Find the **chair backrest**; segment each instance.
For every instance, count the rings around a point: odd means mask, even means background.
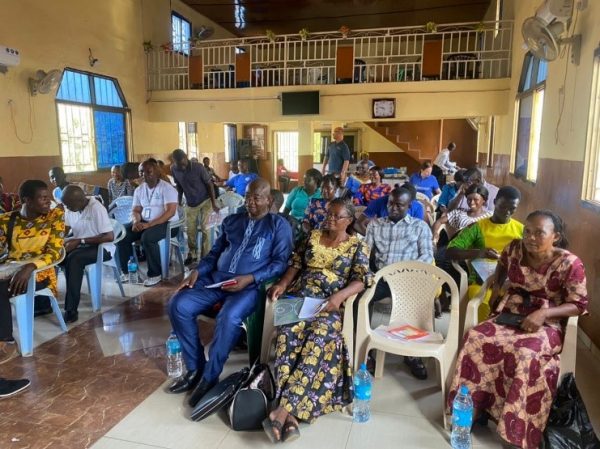
[[[238,208],[244,204],[244,197],[234,192],[228,191],[221,195],[216,199],[217,205],[221,208],[225,207],[229,208],[229,213],[236,213]]]
[[[124,197],[117,198],[108,206],[109,215],[122,224],[126,224],[132,222],[131,215],[133,207],[133,196],[122,196]]]
[[[449,284],[452,293],[458,298],[458,289],[453,279],[443,270],[430,264],[416,261],[412,262],[401,262],[390,265],[378,271],[375,276],[374,285],[382,278],[388,283],[392,297],[392,306],[390,322],[400,319],[410,324],[428,331],[434,331],[434,301],[443,284]]]
[[[113,228],[113,234],[114,234],[112,243],[115,244],[121,241],[125,236],[126,232],[125,228],[122,223],[121,223],[115,219],[111,219],[111,223]]]

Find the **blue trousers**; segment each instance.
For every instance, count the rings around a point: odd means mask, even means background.
[[[253,285],[237,293],[229,293],[219,289],[206,289],[197,283],[193,288],[180,291],[170,300],[168,311],[172,326],[180,342],[184,361],[188,370],[203,370],[203,377],[206,381],[211,382],[217,379],[221,373],[231,351],[236,344],[241,334],[243,321],[255,311],[259,289]],[[216,326],[207,361],[204,352],[204,348],[199,338],[197,319],[198,315],[209,313],[215,304],[223,301],[223,305],[216,318]]]

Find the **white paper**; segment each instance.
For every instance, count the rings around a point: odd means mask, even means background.
[[[219,288],[224,284],[231,281],[233,279],[229,279],[229,280],[222,281],[220,282],[205,286],[205,288],[213,289],[214,288]]]
[[[298,316],[300,320],[302,320],[313,317],[323,310],[322,309],[327,300],[322,298],[305,297],[303,304]]]
[[[496,260],[482,259],[474,259],[469,262],[473,268],[484,282],[492,275],[494,274],[498,262]]]

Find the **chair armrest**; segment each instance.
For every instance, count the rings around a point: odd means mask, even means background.
[[[345,307],[344,312],[342,330],[342,334],[347,347],[350,359],[350,366],[354,373],[354,330],[355,326],[354,323],[353,306],[357,296],[356,294],[346,299],[344,306]]]
[[[59,260],[58,260],[53,263],[40,268],[36,268],[32,273],[32,277],[35,277],[36,274],[40,272],[45,271],[58,265],[63,261],[66,256],[66,251],[63,246],[60,251],[61,256],[60,254]]]
[[[468,302],[467,306],[464,326],[463,335],[470,329],[478,324],[478,310],[485,297],[486,293],[490,286],[490,281],[488,278],[484,283],[478,293]]]
[[[453,261],[451,262],[454,269],[459,273],[460,277],[459,292],[460,300],[463,301],[467,293],[468,287],[468,275],[466,271],[462,267],[458,261]]]

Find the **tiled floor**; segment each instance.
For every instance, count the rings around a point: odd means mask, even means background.
[[[60,333],[52,318],[36,319],[36,347],[33,358],[17,359],[0,366],[0,375],[7,377],[28,376],[32,381],[32,387],[22,395],[0,402],[0,448],[20,449],[57,448],[130,449],[155,448],[184,449],[188,448],[217,449],[272,446],[263,432],[235,432],[229,429],[224,414],[217,414],[197,424],[188,419],[189,411],[182,396],[165,393],[164,343],[170,327],[165,315],[164,305],[172,292],[174,283],[147,290],[136,286],[126,286],[126,294],[139,296],[126,300],[119,298],[116,283],[106,280],[107,295],[102,314],[93,314],[88,308],[89,298],[83,297],[79,322],[65,334]],[[411,377],[398,357],[388,356],[384,376],[374,382],[371,420],[364,424],[354,424],[349,416],[338,413],[319,418],[314,425],[302,425],[302,439],[286,445],[291,448],[315,448],[350,449],[367,447],[448,448],[448,434],[442,430],[441,392],[436,385],[433,365],[429,363],[430,379],[422,382]],[[595,383],[600,376],[600,362],[581,344],[578,351],[577,381],[596,429],[600,430],[600,400]],[[488,428],[476,428],[473,438],[474,447],[500,448],[500,442],[491,424]],[[227,364],[226,373],[238,370],[248,362],[244,352],[234,352]],[[210,331],[203,326],[203,339],[209,339]]]

